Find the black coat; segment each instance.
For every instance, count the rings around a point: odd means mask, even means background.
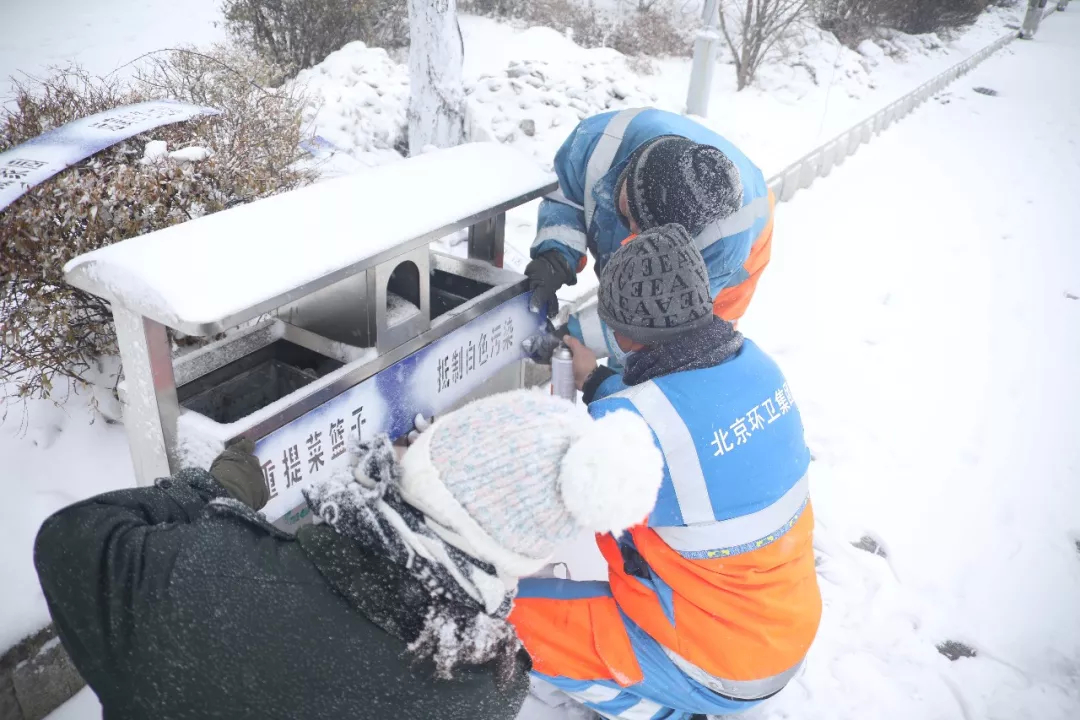
[[[327,527],[306,529],[307,543],[279,532],[240,503],[223,499],[225,491],[204,471],[187,471],[156,486],[108,493],[63,509],[44,522],[35,545],[35,564],[57,631],[74,663],[101,701],[105,718],[197,719],[404,718],[451,720],[514,719],[527,691],[526,665],[520,664],[509,681],[496,683],[494,667],[465,667],[452,682],[434,679],[431,666],[417,665],[407,653],[405,640],[387,632],[361,612],[393,601],[394,592],[365,592],[372,578],[371,559],[349,553]],[[334,555],[332,579],[345,596],[330,585],[318,561],[321,547]]]

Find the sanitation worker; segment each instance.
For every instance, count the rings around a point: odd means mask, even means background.
[[[798,673],[818,627],[821,609],[812,544],[813,517],[808,491],[809,456],[799,411],[785,378],[772,359],[713,312],[708,267],[693,238],[679,225],[669,224],[646,230],[610,255],[600,276],[598,313],[627,357],[623,374],[597,365],[594,352],[571,338],[575,378],[593,417],[629,412],[645,419],[665,460],[663,485],[647,520],[623,533],[598,534],[597,542],[608,567],[609,582],[522,579],[510,619],[533,661],[534,674],[607,718],[680,719],[740,712],[779,692]]]
[[[529,279],[534,312],[545,308],[551,318],[558,310],[556,293],[563,285],[573,285],[586,263],[586,252],[592,254],[598,276],[614,252],[632,234],[672,222],[686,227],[705,260],[709,281],[709,297],[714,314],[734,324],[744,313],[771,254],[774,200],[760,170],[729,141],[687,117],[652,108],[639,108],[605,113],[582,120],[559,149],[553,162],[560,189],[540,203],[536,238],[531,249],[532,259],[525,271]],[[592,308],[570,318],[567,331],[616,368],[622,352]],[[539,361],[547,362],[554,344],[526,347]]]
[[[305,499],[319,521],[290,537],[269,525],[257,511],[269,499],[260,466],[247,443],[228,448],[208,470],[185,470],[150,487],[109,492],[59,511],[43,524],[35,544],[35,564],[59,637],[110,719],[399,718],[421,720],[513,720],[526,696],[528,660],[507,620],[518,578],[539,570],[562,539],[583,531],[618,531],[643,518],[655,502],[664,466],[645,423],[627,411],[594,420],[578,406],[536,391],[518,391],[483,399],[439,419],[399,459],[385,435],[358,449],[353,466],[306,490]]]

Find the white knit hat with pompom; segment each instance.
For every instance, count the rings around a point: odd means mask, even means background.
[[[496,566],[501,575],[519,577],[531,574],[546,564],[559,544],[582,532],[617,532],[644,521],[653,508],[663,476],[663,458],[645,421],[630,411],[620,409],[594,421],[581,407],[537,390],[519,390],[481,399],[436,420],[432,427],[420,435],[404,456],[401,489],[404,500],[422,511],[439,527],[455,536],[454,541],[465,550]]]

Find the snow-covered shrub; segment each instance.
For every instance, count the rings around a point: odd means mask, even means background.
[[[680,12],[673,0],[644,0],[619,13],[599,8],[590,0],[462,0],[459,4],[461,11],[496,17],[516,19],[530,25],[548,27],[567,34],[580,46],[588,48],[610,47],[628,56],[677,56],[688,55],[692,52],[691,23],[693,15]]]
[[[889,7],[886,17],[886,26],[910,34],[921,34],[954,29],[973,23],[988,6],[988,0],[883,0]]]
[[[352,41],[360,40],[369,45],[391,48],[407,46],[409,36],[406,0],[224,0],[223,9],[227,30],[234,41],[255,51],[268,61],[283,66],[292,74],[319,63],[330,54]]]
[[[816,0],[813,11],[816,22],[822,29],[834,33],[841,42],[851,48],[857,48],[859,44],[872,35],[874,31],[884,23],[884,5],[888,0]]]
[[[237,68],[252,69],[231,53],[219,48],[207,54],[179,51],[160,54],[139,70],[134,81],[94,78],[77,67],[58,71],[44,79],[15,83],[14,106],[0,114],[0,152],[78,118],[126,104],[151,99],[170,98],[214,106],[224,113],[159,128],[106,149],[34,188],[0,213],[0,382],[6,399],[49,397],[56,385],[81,384],[93,376],[101,357],[116,351],[109,309],[105,303],[63,283],[63,267],[68,260],[87,251],[312,181],[312,170],[300,163],[302,97],[287,91],[265,91]]]
[[[911,34],[921,34],[955,29],[974,22],[989,5],[1007,7],[1016,4],[1017,0],[815,0],[814,15],[820,27],[835,33],[839,40],[853,49],[880,28],[888,28]]]

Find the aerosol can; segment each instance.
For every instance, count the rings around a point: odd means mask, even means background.
[[[574,379],[572,353],[565,344],[560,344],[553,352],[551,360],[551,391],[553,395],[564,398],[576,403],[577,394]]]

